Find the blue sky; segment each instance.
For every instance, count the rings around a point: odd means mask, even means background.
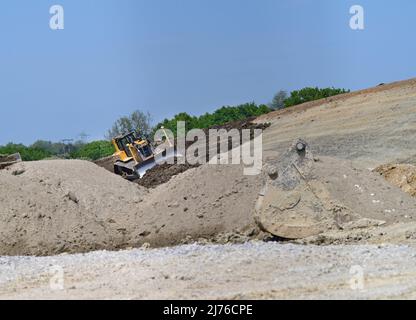
[[[29,144],[38,139],[58,141],[62,139],[73,138],[85,131],[92,139],[100,139],[118,117],[139,109],[150,112],[156,122],[182,111],[198,115],[222,106],[248,102],[267,103],[279,89],[293,90],[306,86],[331,86],[358,89],[392,81],[414,77],[416,64],[416,44],[414,40],[416,0],[385,1],[365,0],[132,0],[5,0],[0,2],[0,108],[1,112],[0,145],[11,141]],[[349,7],[355,4],[361,4],[365,10],[365,31],[354,31],[349,28]],[[55,4],[63,5],[65,12],[65,30],[53,31],[49,28],[49,8]]]

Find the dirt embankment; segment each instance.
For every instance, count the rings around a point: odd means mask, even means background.
[[[45,255],[63,252],[83,252],[120,246],[126,239],[123,231],[124,225],[130,221],[138,205],[147,193],[146,189],[129,183],[89,162],[73,160],[49,160],[51,161],[24,162],[0,171],[0,184],[1,188],[0,199],[0,254],[13,255]],[[123,217],[120,223],[115,222],[119,217]]]
[[[318,100],[308,102],[288,108],[283,109],[272,112],[261,116],[255,120],[260,123],[273,120],[292,113],[296,113],[305,111],[313,108],[319,106],[325,105],[330,103],[335,104],[339,104],[344,102],[349,99],[358,97],[362,100],[369,95],[377,94],[381,94],[381,95],[385,93],[389,94],[393,91],[397,90],[401,90],[407,87],[416,87],[416,78],[411,78],[413,79],[404,80],[386,84],[381,82],[378,86],[366,89],[354,91],[349,93],[342,94]]]
[[[400,82],[338,96],[293,107],[261,116],[256,121],[268,121],[272,123],[271,127],[266,131],[263,141],[263,147],[265,151],[283,152],[293,140],[301,137],[307,140],[315,154],[351,160],[361,166],[372,169],[387,163],[406,163],[415,164],[416,154],[414,143],[416,136],[416,79]]]
[[[241,235],[245,239],[255,236],[255,227],[252,212],[260,184],[259,177],[244,177],[241,166],[202,166],[183,173],[162,186],[150,191],[138,185],[127,181],[89,162],[72,160],[54,160],[22,163],[0,171],[0,204],[0,255],[50,255],[65,252],[75,253],[104,249],[110,250],[141,246],[148,243],[153,247],[179,244],[194,239],[202,238],[222,242],[221,236]]]

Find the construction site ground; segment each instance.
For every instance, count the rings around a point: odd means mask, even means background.
[[[298,138],[303,138],[309,143],[317,160],[317,169],[324,177],[332,194],[356,213],[387,222],[381,226],[369,226],[340,230],[331,230],[323,234],[289,242],[274,238],[259,229],[253,217],[254,208],[262,183],[262,176],[243,176],[242,165],[199,166],[174,175],[170,180],[149,189],[127,181],[90,162],[57,160],[17,164],[0,171],[0,209],[0,298],[124,298],[128,299],[177,298],[225,298],[229,299],[260,298],[308,298],[414,298],[415,291],[416,227],[415,169],[416,161],[416,80],[409,80],[306,104],[268,114],[256,119],[257,123],[272,123],[263,135],[263,157],[265,161],[278,157]],[[55,265],[63,269],[64,285],[61,291],[51,287],[50,281]],[[353,283],[356,270],[362,270],[363,286],[358,288]]]

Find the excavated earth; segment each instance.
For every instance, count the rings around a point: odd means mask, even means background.
[[[263,184],[263,175],[243,176],[243,165],[202,165],[182,172],[174,171],[167,182],[153,184],[151,189],[129,182],[90,162],[57,160],[19,163],[0,171],[0,255],[13,256],[0,258],[0,296],[11,298],[39,297],[166,298],[287,298],[300,297],[361,298],[414,297],[414,263],[416,239],[416,201],[414,194],[414,178],[416,126],[416,80],[410,80],[307,104],[268,114],[257,119],[257,123],[271,122],[263,136],[263,160],[277,159],[297,138],[303,138],[309,143],[316,158],[315,171],[331,198],[327,200],[343,207],[357,215],[384,222],[379,224],[354,224],[332,228],[321,234],[294,241],[290,244],[278,242],[246,242],[252,240],[278,240],[260,229],[254,217],[254,208]],[[50,265],[57,265],[64,268],[68,286],[56,294],[47,285]],[[363,268],[368,286],[361,291],[353,291],[347,283],[353,265]],[[27,257],[21,255],[40,256],[127,248],[124,252],[98,252],[81,255],[61,255],[48,258]],[[196,242],[210,245],[157,249]],[[245,243],[240,245],[212,246],[217,243]]]
[[[253,236],[256,232],[252,212],[260,185],[259,176],[243,176],[241,166],[203,166],[189,170],[155,189],[149,190],[113,174],[87,161],[71,160],[52,160],[46,161],[20,163],[0,172],[0,184],[3,190],[0,196],[0,255],[48,255],[66,252],[73,253],[104,249],[112,250],[130,247],[139,247],[147,243],[153,246],[175,245],[195,239],[203,238],[221,241],[221,235],[233,234],[237,237]]]

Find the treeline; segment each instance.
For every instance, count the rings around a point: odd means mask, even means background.
[[[9,154],[20,153],[23,161],[34,161],[46,159],[77,159],[94,160],[111,155],[114,152],[113,147],[110,141],[94,141],[89,143],[85,143],[80,141],[73,144],[55,143],[48,141],[38,141],[28,147],[22,144],[16,144],[10,143],[4,146],[0,146],[0,154]]]
[[[101,140],[99,141],[95,141],[88,143],[82,145],[79,149],[75,151],[70,154],[70,158],[74,159],[95,160],[112,155],[114,152],[114,148],[111,141],[105,140]]]
[[[285,91],[279,91],[274,97],[273,101],[268,105],[261,104],[257,105],[253,102],[235,106],[225,106],[212,113],[206,113],[200,116],[192,116],[187,113],[180,113],[176,115],[171,119],[166,119],[157,125],[154,129],[158,129],[162,126],[171,130],[176,134],[177,130],[177,121],[184,121],[186,124],[186,129],[189,130],[196,128],[203,129],[233,121],[243,120],[253,116],[259,116],[273,110],[290,107],[311,101],[317,100],[350,92],[350,90],[334,88],[329,88],[307,87],[300,90],[291,91],[289,97]]]
[[[4,146],[0,146],[0,154],[5,155],[13,154],[16,153],[20,153],[23,160],[26,161],[33,161],[45,159],[53,156],[52,155],[51,153],[39,148],[30,146],[29,147],[22,144],[16,144],[10,143]]]
[[[169,129],[176,135],[177,131],[177,121],[184,121],[186,124],[186,130],[188,131],[196,128],[203,129],[233,121],[243,120],[255,116],[259,116],[272,111],[268,105],[257,105],[253,102],[235,106],[224,106],[211,113],[206,113],[200,116],[192,116],[187,113],[180,113],[176,115],[171,119],[166,119],[155,126],[155,130],[156,130],[162,127]]]
[[[272,101],[269,105],[272,109],[276,110],[293,106],[301,104],[308,102],[322,99],[327,98],[341,94],[348,93],[350,92],[350,90],[331,87],[331,88],[305,87],[304,89],[292,91],[289,96],[286,91],[282,90],[276,93]]]
[[[313,101],[350,92],[350,90],[333,88],[324,88],[322,89],[315,87],[316,88],[308,87],[298,90],[292,91],[290,95],[284,102],[285,107],[289,107],[311,101]]]

